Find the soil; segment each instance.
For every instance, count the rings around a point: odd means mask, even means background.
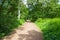
[[[22,26],[17,29],[14,30],[10,35],[3,38],[3,40],[43,40],[42,33],[42,32],[34,23],[30,22],[25,22]]]

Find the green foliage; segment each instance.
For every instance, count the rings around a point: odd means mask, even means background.
[[[36,23],[42,31],[43,33],[44,40],[60,40],[60,18],[47,19],[41,19],[41,18],[37,20]]]
[[[37,18],[52,18],[59,17],[60,19],[60,4],[58,4],[58,0],[28,0],[27,3],[28,7],[25,7],[27,6],[23,4],[22,0],[17,0],[19,1],[15,0],[0,0],[0,38],[6,35],[13,30],[13,29],[17,27],[19,23],[21,24],[26,20],[28,19],[34,22],[35,21],[36,21],[38,19],[38,20],[37,23],[39,26],[40,28],[41,26],[41,29],[47,28],[46,27],[51,26],[52,26],[52,24],[55,25],[56,28],[55,21],[57,25],[58,27],[59,23],[57,23],[59,21],[57,18],[58,21],[56,21],[56,19],[53,20],[54,19],[43,19],[45,20],[41,19],[39,19]],[[18,15],[18,8],[19,8],[21,16],[20,14],[20,18],[21,18],[19,22],[18,21],[17,19]],[[42,28],[42,26],[47,26],[45,27],[44,27]],[[50,21],[52,20],[52,22]],[[18,6],[18,5],[19,5],[20,6]],[[42,23],[39,23],[40,22]],[[49,29],[49,30],[50,30],[51,29]],[[54,28],[54,30],[55,30],[55,29]],[[50,24],[51,24],[51,25],[50,25]],[[48,29],[47,29],[47,30],[48,30]]]
[[[18,7],[17,9],[18,5],[17,6],[18,2],[17,0],[1,0],[0,5],[0,38],[1,38],[6,35],[10,33],[14,28],[18,27],[19,23],[17,19],[17,13]]]
[[[29,4],[28,2],[28,6],[29,11],[28,15],[29,15],[28,18],[33,21],[35,21],[39,18],[51,18],[60,17],[60,4],[58,4],[58,0],[48,0],[50,1],[46,0],[44,0],[38,1],[40,0],[35,1],[33,0],[32,3]],[[31,2],[31,1],[30,0],[30,2]],[[30,6],[29,7],[29,5],[30,5]]]
[[[28,7],[27,9],[26,5],[22,4],[24,3],[22,1],[20,4],[20,14],[21,14],[20,18],[26,20],[28,16]]]
[[[20,25],[21,25],[26,21],[24,19],[20,19]]]

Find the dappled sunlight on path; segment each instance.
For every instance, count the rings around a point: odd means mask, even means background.
[[[26,22],[21,26],[22,27],[17,29],[13,32],[12,33],[12,34],[4,38],[3,40],[42,40],[43,38],[42,39],[42,34],[41,30],[39,30],[35,24],[31,22]]]

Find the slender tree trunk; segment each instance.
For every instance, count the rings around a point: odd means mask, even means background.
[[[18,8],[18,20],[20,20],[20,10]]]
[[[20,0],[19,0],[18,7],[18,20],[20,20]]]

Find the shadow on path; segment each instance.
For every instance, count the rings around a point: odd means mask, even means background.
[[[33,23],[29,22],[25,22],[27,23],[23,23],[25,24],[23,25],[17,29],[15,30],[10,34],[2,39],[0,40],[43,40],[43,39],[42,35],[43,37],[41,30],[38,30],[37,26]]]
[[[20,34],[17,36],[21,37],[17,39],[19,40],[42,40],[43,38],[42,37],[42,33],[38,32],[34,30],[31,30],[30,32],[29,30],[27,34]]]

